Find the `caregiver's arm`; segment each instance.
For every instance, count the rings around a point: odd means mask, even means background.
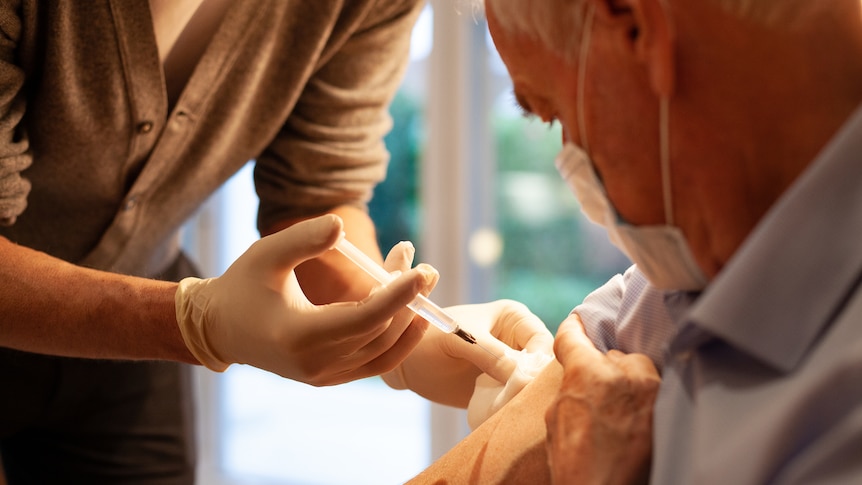
[[[406,272],[390,284],[361,301],[315,307],[302,295],[292,269],[298,264],[331,249],[340,235],[343,225],[336,216],[325,216],[300,223],[256,242],[219,277],[202,280],[190,277],[177,284],[108,273],[80,267],[0,238],[0,316],[0,346],[32,352],[67,356],[118,359],[159,359],[201,363],[214,370],[223,370],[232,363],[246,363],[285,377],[316,385],[329,385],[378,374],[390,369],[406,357],[411,348],[398,343],[413,318],[393,318],[422,290],[428,291],[437,274],[427,265]]]
[[[13,243],[0,236],[0,281],[4,282],[0,291],[0,313],[4,322],[0,327],[0,346],[40,353],[69,356],[120,359],[159,359],[198,363],[185,346],[176,321],[174,298],[177,284],[118,275],[76,266],[43,253]]]

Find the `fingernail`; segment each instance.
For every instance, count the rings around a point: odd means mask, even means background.
[[[415,255],[415,248],[411,241],[399,241],[398,246],[402,248],[407,259],[411,261]]]
[[[424,263],[420,263],[416,268],[422,275],[425,283],[429,284],[435,280],[439,275],[436,269],[429,265]]]

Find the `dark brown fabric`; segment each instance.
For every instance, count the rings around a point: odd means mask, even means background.
[[[168,362],[111,362],[43,356],[0,348],[0,385],[4,390],[4,399],[0,399],[0,451],[9,485],[84,484],[128,484],[193,485],[195,473],[190,387],[190,367]]]

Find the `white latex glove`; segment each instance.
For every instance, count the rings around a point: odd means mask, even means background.
[[[398,389],[409,389],[435,402],[457,407],[466,408],[473,393],[477,376],[485,373],[500,382],[506,382],[515,370],[517,363],[511,356],[521,350],[553,355],[553,336],[541,320],[520,303],[510,300],[500,300],[483,304],[454,306],[445,309],[458,321],[462,328],[472,334],[488,352],[478,345],[470,344],[452,334],[443,333],[436,328],[429,329],[420,343],[407,359],[393,371],[383,375],[384,380],[392,387]],[[388,256],[384,265],[389,272],[409,268],[413,256],[412,246],[400,244],[395,246]]]
[[[214,371],[223,371],[232,363],[249,364],[285,377],[317,386],[337,384],[390,371],[408,355],[428,326],[424,323],[412,324],[412,313],[404,307],[424,288],[432,286],[438,274],[430,266],[422,265],[405,273],[362,301],[316,306],[310,303],[301,290],[293,270],[297,265],[330,249],[339,238],[344,223],[336,216],[328,215],[302,222],[257,241],[220,277],[203,280],[189,277],[180,283],[176,296],[177,320],[185,342],[191,352],[203,364]]]

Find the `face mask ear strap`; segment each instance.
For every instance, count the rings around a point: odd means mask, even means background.
[[[672,226],[674,224],[670,169],[669,136],[669,99],[665,97],[660,98],[659,117],[660,157],[663,196],[666,225]]]
[[[589,52],[595,5],[590,4],[587,8],[579,53],[578,66],[578,90],[577,94],[578,125],[581,147],[586,154],[590,153],[585,120],[585,77],[586,65]],[[660,99],[659,114],[660,158],[663,197],[666,225],[672,226],[674,222],[670,171],[669,136],[669,100],[666,96]]]
[[[578,91],[577,95],[578,101],[578,124],[581,147],[587,153],[589,153],[589,147],[586,130],[585,119],[585,109],[584,105],[585,95],[585,77],[586,63],[589,51],[589,47],[594,14],[594,6],[590,4],[586,13],[585,18],[579,54],[578,65]]]

